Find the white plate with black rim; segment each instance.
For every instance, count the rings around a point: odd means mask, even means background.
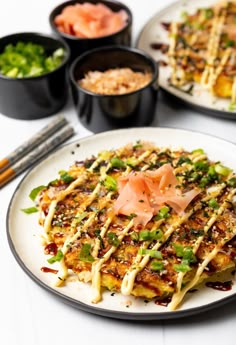
[[[151,55],[155,61],[167,62],[167,57],[161,52],[159,44],[169,44],[168,32],[165,27],[165,25],[173,21],[181,21],[181,14],[185,12],[193,13],[200,8],[208,8],[217,2],[216,0],[179,0],[155,14],[144,26],[139,35],[136,43],[136,47]],[[236,119],[236,109],[231,110],[231,100],[212,96],[208,91],[203,89],[199,84],[192,83],[181,90],[170,85],[169,79],[171,74],[171,67],[167,66],[162,66],[162,62],[159,65],[159,84],[162,89],[174,97],[177,98],[190,106],[204,113],[218,117]]]
[[[76,161],[80,161],[97,154],[99,151],[117,148],[125,144],[139,140],[150,141],[160,147],[169,147],[173,149],[181,147],[187,150],[199,149],[199,143],[210,158],[215,161],[220,161],[236,171],[235,145],[218,138],[196,132],[178,129],[162,128],[144,128],[115,130],[94,135],[71,143],[60,148],[31,169],[18,186],[9,204],[7,216],[7,231],[10,248],[19,265],[34,281],[52,294],[52,298],[57,297],[62,301],[80,309],[92,313],[114,318],[138,320],[153,320],[178,318],[195,314],[217,307],[236,299],[236,282],[233,282],[232,288],[227,291],[219,291],[202,285],[196,292],[187,294],[181,306],[175,311],[169,311],[165,306],[157,305],[154,300],[148,303],[142,299],[123,296],[119,293],[114,294],[109,291],[104,291],[102,301],[97,304],[91,304],[91,285],[72,280],[62,287],[54,287],[55,275],[41,271],[42,267],[48,266],[41,241],[42,229],[38,224],[38,213],[27,215],[20,210],[32,206],[32,202],[29,198],[29,194],[32,189],[40,185],[44,185],[58,176],[58,170],[65,170]],[[55,263],[53,268],[57,268]]]

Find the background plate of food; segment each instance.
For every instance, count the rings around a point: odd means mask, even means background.
[[[228,1],[202,0],[198,1],[188,0],[186,1],[179,1],[164,9],[158,13],[145,25],[138,38],[137,43],[137,47],[149,53],[160,64],[160,85],[163,90],[194,107],[206,113],[216,116],[224,117],[235,119],[236,105],[236,23],[235,19],[236,13],[236,1]]]
[[[109,317],[125,319],[142,320],[177,318],[198,313],[222,305],[235,299],[236,287],[234,274],[236,250],[235,242],[236,226],[235,202],[236,184],[236,165],[234,157],[235,145],[217,138],[195,132],[178,129],[140,128],[109,131],[82,139],[62,147],[32,168],[16,189],[9,206],[7,218],[8,239],[12,252],[22,269],[37,283],[62,301],[85,311]]]

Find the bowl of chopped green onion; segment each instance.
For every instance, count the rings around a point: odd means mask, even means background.
[[[70,49],[66,43],[57,38],[37,33],[27,32],[10,35],[0,38],[0,113],[12,118],[28,120],[41,118],[49,116],[59,111],[66,103],[68,94],[67,69],[70,56]]]

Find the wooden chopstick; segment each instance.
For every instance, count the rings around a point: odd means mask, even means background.
[[[68,124],[60,129],[53,135],[49,139],[45,140],[42,144],[35,148],[24,157],[15,164],[11,166],[0,174],[0,188],[1,188],[25,170],[31,166],[41,158],[48,153],[65,141],[69,138],[74,134],[74,129]]]
[[[27,141],[23,143],[20,147],[15,150],[2,159],[0,161],[0,172],[2,172],[8,168],[12,166],[29,152],[42,143],[61,128],[67,124],[68,124],[68,121],[62,116],[60,116],[55,119],[51,121],[48,125],[43,128],[31,138]]]

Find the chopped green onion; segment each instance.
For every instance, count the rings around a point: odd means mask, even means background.
[[[144,230],[140,231],[139,236],[139,240],[143,241],[156,240],[161,240],[163,237],[163,233],[161,229],[157,229],[155,230]]]
[[[184,246],[179,244],[175,244],[175,243],[173,244],[175,249],[176,254],[178,257],[182,257],[184,252]]]
[[[141,140],[137,140],[136,142],[137,143],[133,145],[134,150],[135,149],[139,148],[143,146],[141,142],[139,141]]]
[[[157,230],[152,230],[151,233],[152,239],[155,240],[160,240],[164,237],[162,236],[164,235],[162,230],[160,229],[155,229]]]
[[[205,176],[201,178],[199,185],[201,188],[205,187],[211,180],[211,179],[212,178],[208,177]]]
[[[131,220],[136,217],[137,217],[137,214],[133,213],[132,213],[126,217],[130,220]]]
[[[156,260],[152,262],[151,265],[151,269],[154,271],[160,271],[164,269],[164,264],[162,262],[158,261],[156,261]]]
[[[179,166],[183,164],[184,163],[191,164],[192,163],[190,159],[187,157],[181,156],[178,161],[176,165]]]
[[[112,166],[112,167],[117,168],[124,168],[125,166],[125,165],[124,161],[123,161],[117,157],[113,157],[110,161],[110,162]]]
[[[213,10],[210,8],[205,8],[207,9],[202,9],[202,13],[204,14],[205,19],[209,19],[213,18],[214,14]]]
[[[149,249],[140,248],[138,252],[138,254],[143,255],[148,255],[152,258],[162,259],[162,255],[160,251]]]
[[[200,161],[198,161],[194,163],[194,170],[197,171],[207,172],[209,168],[209,166],[208,162]]]
[[[36,201],[35,200],[38,194],[41,190],[45,188],[45,187],[46,186],[42,185],[40,186],[39,186],[35,188],[30,192],[29,196],[32,201]]]
[[[192,172],[190,176],[191,180],[191,181],[195,182],[199,180],[201,177],[201,175],[197,172],[193,172],[193,174]]]
[[[137,165],[138,161],[137,159],[133,157],[130,157],[126,159],[126,164],[131,167],[133,168],[134,167]]]
[[[141,247],[138,251],[138,254],[141,255],[147,255],[147,253],[148,249],[142,248]]]
[[[139,239],[141,240],[148,241],[148,240],[152,240],[151,231],[147,230],[144,230],[140,231],[139,235]]]
[[[38,212],[38,208],[36,207],[28,207],[30,208],[25,208],[20,210],[27,214],[31,214],[37,212]]]
[[[84,262],[93,262],[94,260],[93,256],[91,254],[91,244],[85,243],[87,244],[83,244],[83,246],[81,248],[79,255],[79,259]]]
[[[174,264],[174,269],[175,271],[184,273],[190,271],[191,269],[189,265],[187,264],[181,263],[179,264]]]
[[[61,261],[62,257],[63,259],[63,254],[61,250],[60,249],[58,250],[56,255],[47,260],[49,264],[53,264],[53,263]]]
[[[88,214],[88,212],[82,212],[82,213],[74,218],[75,220],[76,218],[76,223],[80,223]]]
[[[234,188],[236,187],[236,178],[234,177],[233,177],[229,179],[228,184],[230,186]]]
[[[215,171],[219,174],[224,176],[228,176],[232,171],[231,169],[220,164],[216,164],[218,165],[215,165]]]
[[[217,176],[215,168],[216,167],[212,165],[212,166],[209,167],[208,171],[208,175],[209,175],[214,178],[215,177]]]
[[[116,179],[115,179],[112,177],[108,175],[107,175],[104,181],[104,186],[110,191],[116,191],[117,189],[117,183]]]
[[[193,151],[190,153],[195,154],[195,153],[204,154],[205,153],[203,149],[202,148],[198,148],[198,149],[191,150]]]
[[[60,48],[56,50],[48,57],[45,50],[42,45],[29,42],[24,42],[18,41],[15,45],[11,44],[6,45],[3,51],[0,55],[0,73],[9,77],[14,78],[37,77],[52,71],[58,67],[62,62],[65,55],[65,52],[63,48]]]
[[[112,232],[109,232],[107,235],[108,239],[108,243],[113,246],[118,247],[120,243],[120,242],[116,234]]]
[[[64,49],[63,48],[59,48],[55,50],[53,54],[53,57],[58,58],[60,58],[64,56]]]
[[[170,208],[166,206],[165,206],[161,208],[158,213],[154,218],[154,220],[158,220],[168,218],[169,216],[169,214]]]
[[[192,248],[189,246],[184,246],[179,244],[175,244],[174,242],[174,246],[176,253],[177,257],[180,257],[184,259],[189,265],[189,263],[193,263],[197,261],[195,254],[193,252]]]
[[[137,232],[132,232],[130,235],[131,239],[136,242],[139,240],[139,236]]]
[[[51,186],[56,186],[57,185],[59,180],[57,179],[53,180],[48,183],[48,186],[53,185]]]
[[[209,206],[214,209],[218,209],[219,208],[219,204],[217,202],[215,198],[211,198],[208,203]]]
[[[6,73],[4,74],[7,76],[13,78],[17,78],[15,77],[20,76],[19,69],[16,67],[14,67],[11,69]]]
[[[59,171],[60,178],[64,181],[62,182],[69,183],[71,182],[74,181],[75,178],[68,174],[69,173],[64,170],[60,170],[62,171]]]
[[[214,181],[219,181],[220,179],[220,177],[215,168],[215,165],[210,165],[207,171],[207,175],[202,177],[199,184],[201,186],[199,187],[204,187],[210,183]],[[205,170],[204,172],[206,172]]]
[[[192,248],[188,246],[187,245],[184,249],[183,258],[183,260],[187,262],[188,263],[195,263],[197,260],[195,254],[193,252]]]

